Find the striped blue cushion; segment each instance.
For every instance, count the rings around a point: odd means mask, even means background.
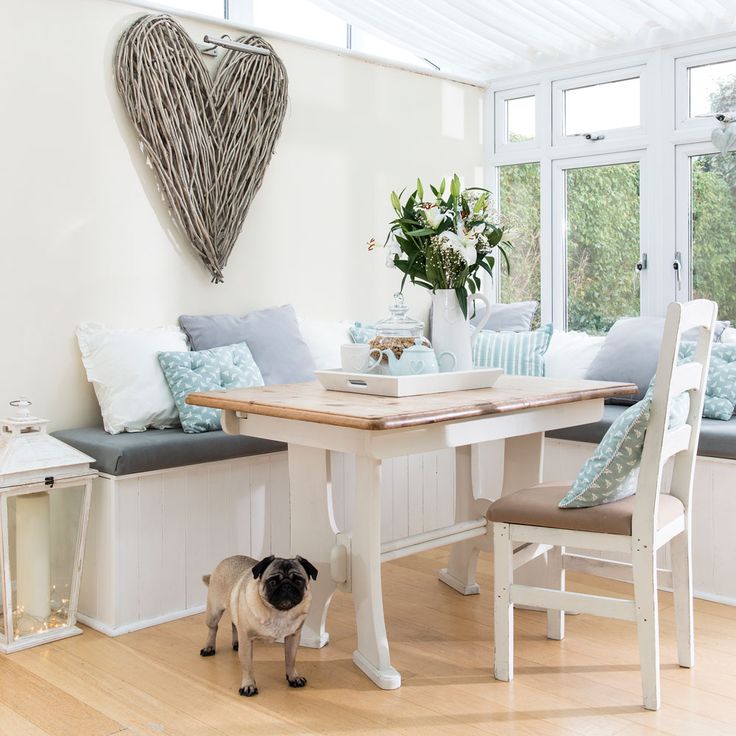
[[[508,374],[538,376],[544,376],[544,356],[549,346],[553,330],[552,324],[548,324],[537,330],[528,332],[504,332],[482,331],[476,337],[473,344],[473,362],[476,367],[500,367]]]

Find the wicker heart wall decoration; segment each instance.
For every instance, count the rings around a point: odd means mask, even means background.
[[[269,49],[269,56],[226,50],[212,78],[194,42],[174,19],[166,15],[145,15],[137,19],[120,38],[115,57],[115,71],[117,87],[173,219],[207,267],[215,283],[223,282],[223,271],[253,199],[261,185],[281,130],[287,104],[288,78],[282,62],[267,42],[258,36],[242,37],[237,41]]]

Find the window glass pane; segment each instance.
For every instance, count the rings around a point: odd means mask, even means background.
[[[564,97],[564,134],[568,135],[630,127],[640,126],[640,78],[630,79],[565,90]]]
[[[343,21],[306,0],[253,0],[253,24],[258,27],[313,41],[346,48],[347,40],[347,24]]]
[[[430,68],[430,65],[423,59],[417,56],[411,52],[392,43],[386,41],[364,30],[352,26],[351,33],[351,47],[353,50],[379,57],[409,64]]]
[[[567,325],[569,330],[583,330],[592,334],[604,334],[619,317],[639,315],[639,290],[634,288],[634,274],[640,251],[640,232],[639,163],[625,163],[621,164],[571,169],[567,170],[565,178],[567,278]]]
[[[224,18],[224,12],[225,4],[224,0],[166,0],[165,5],[169,7],[181,10],[199,13],[216,17]]]
[[[506,114],[506,143],[534,140],[535,136],[535,95],[506,100],[505,104]]]
[[[691,290],[692,297],[713,299],[719,306],[719,319],[736,321],[736,153],[729,153],[722,157],[719,153],[691,157],[691,190],[692,194],[691,211],[691,265],[692,269]]]
[[[736,101],[736,60],[693,67],[689,68],[689,117],[706,116],[718,112],[725,112],[736,109],[734,105]]]
[[[510,273],[506,274],[504,269],[500,269],[500,300],[505,303],[530,300],[541,301],[540,252],[540,164],[536,162],[500,167],[499,184],[499,209],[503,224],[512,230],[514,246],[508,252],[510,264]],[[539,309],[535,316],[534,328],[539,325]]]

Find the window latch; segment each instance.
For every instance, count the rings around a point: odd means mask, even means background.
[[[634,288],[635,292],[640,286],[641,280],[641,272],[647,268],[647,253],[642,253],[639,261],[635,264],[634,283]]]
[[[672,266],[675,272],[676,277],[677,289],[680,290],[682,283],[682,264],[681,251],[676,251],[675,256]]]
[[[586,132],[588,133],[581,133],[573,134],[574,137],[582,137],[589,141],[594,142],[606,139],[605,138],[605,135],[592,133]]]

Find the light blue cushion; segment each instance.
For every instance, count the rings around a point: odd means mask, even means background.
[[[711,359],[706,389],[706,396],[704,402],[703,417],[727,421],[731,419],[736,405],[736,344],[727,344],[717,343],[712,346]],[[692,342],[685,342],[680,345],[679,362],[687,362],[692,359],[696,344]]]
[[[628,408],[613,422],[593,454],[582,467],[565,497],[559,503],[559,508],[578,508],[595,506],[619,500],[636,493],[644,441],[650,417],[653,386],[653,380],[643,400]],[[683,425],[687,419],[690,403],[689,393],[684,393],[673,398],[668,424],[670,429]]]
[[[349,333],[354,343],[367,343],[376,336],[376,328],[372,325],[364,325],[360,322],[357,321],[349,327]]]
[[[241,343],[200,351],[160,352],[157,357],[176,404],[184,432],[195,433],[221,429],[220,418],[220,410],[204,407],[187,405],[185,399],[189,393],[263,385],[263,378],[246,343]]]
[[[481,331],[476,337],[473,344],[473,362],[476,367],[500,367],[508,374],[538,376],[544,376],[544,356],[549,346],[553,330],[552,324],[548,324],[537,330],[526,332],[505,332]]]

